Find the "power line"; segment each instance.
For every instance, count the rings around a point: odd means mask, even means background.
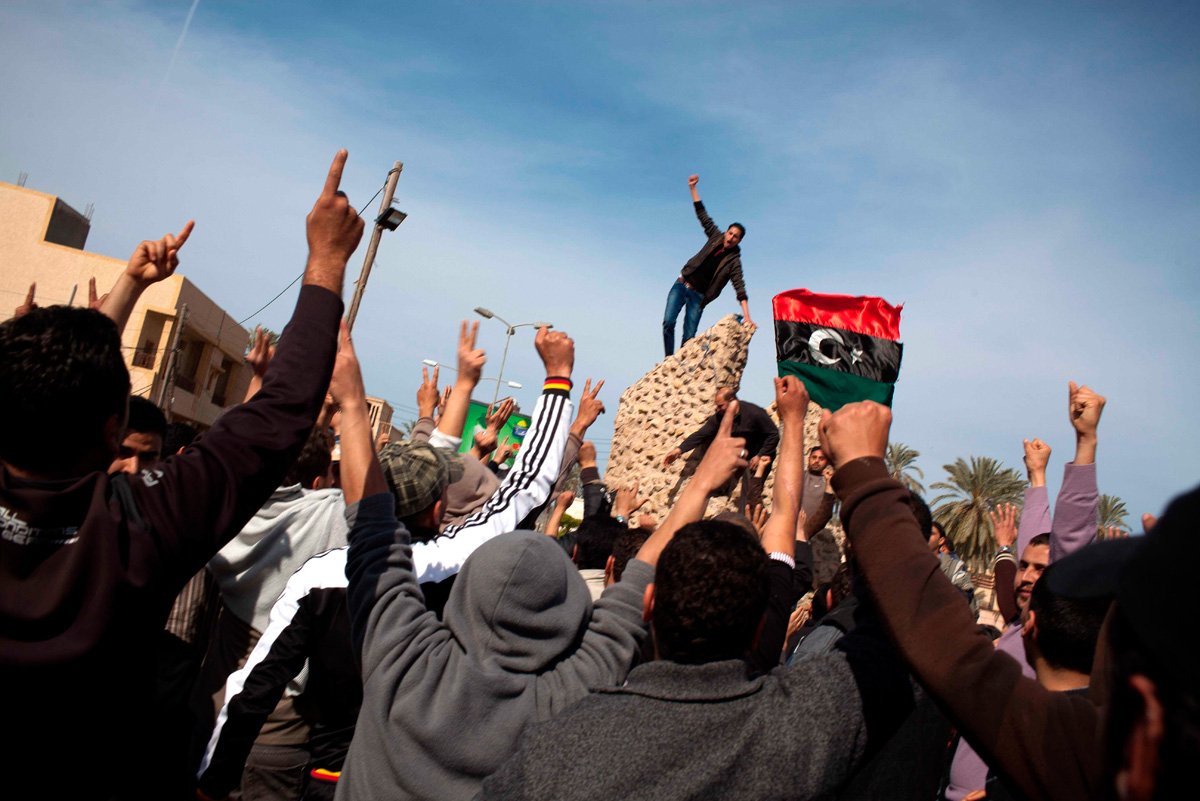
[[[260,313],[275,302],[295,284],[299,280],[304,276],[303,272],[294,279],[281,291],[263,306],[247,317],[239,322],[238,325],[243,325],[249,320]],[[365,205],[364,204],[356,216],[361,217],[363,213],[366,209],[383,190],[386,186],[386,181]]]

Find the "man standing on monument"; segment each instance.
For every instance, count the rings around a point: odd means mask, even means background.
[[[696,214],[708,239],[699,252],[686,263],[680,275],[669,291],[663,323],[665,354],[669,358],[675,351],[674,342],[675,324],[681,310],[686,308],[681,346],[695,336],[703,308],[717,298],[728,281],[732,281],[742,308],[745,322],[753,331],[756,327],[751,318],[741,268],[739,245],[745,234],[745,227],[740,223],[732,223],[723,233],[713,222],[707,213],[697,191],[698,175],[691,175],[688,180]]]
[[[726,409],[732,402],[737,402],[731,436],[746,439],[744,458],[749,457],[749,463],[742,480],[743,502],[752,508],[758,505],[764,484],[779,443],[779,430],[765,410],[754,404],[736,399],[735,387],[719,388],[714,398],[716,411],[701,428],[688,437],[676,448],[665,455],[662,465],[669,466],[684,453],[697,447],[709,445],[717,434]],[[765,467],[759,476],[755,475],[760,465],[765,462]]]

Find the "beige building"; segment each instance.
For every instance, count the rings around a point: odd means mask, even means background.
[[[393,409],[387,401],[381,398],[367,397],[368,410],[374,442],[379,442],[382,435],[387,443],[391,441]]]
[[[122,337],[130,372],[132,393],[157,401],[166,377],[170,342],[186,304],[187,312],[177,353],[174,386],[163,401],[170,418],[192,423],[203,429],[211,425],[223,408],[243,400],[252,372],[244,358],[250,334],[183,275],[178,273],[146,290],[134,308]],[[114,258],[83,251],[90,225],[87,219],[55,196],[0,182],[0,320],[8,319],[23,301],[31,283],[37,282],[36,303],[41,306],[67,303],[74,291],[73,306],[86,305],[89,278],[95,277],[100,294],[109,290],[123,270],[128,257]],[[385,419],[390,427],[391,410],[389,405]],[[130,254],[138,243],[130,242]]]

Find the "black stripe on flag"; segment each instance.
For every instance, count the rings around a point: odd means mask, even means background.
[[[900,367],[903,345],[894,341],[813,323],[784,320],[775,320],[777,352],[777,362],[790,361],[848,373],[884,383],[894,383],[897,379]]]

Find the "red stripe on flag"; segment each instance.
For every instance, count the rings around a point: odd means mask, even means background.
[[[895,341],[899,341],[899,327],[902,305],[894,306],[880,298],[872,296],[856,296],[813,293],[805,289],[795,289],[776,295],[773,300],[773,319],[813,323]]]

